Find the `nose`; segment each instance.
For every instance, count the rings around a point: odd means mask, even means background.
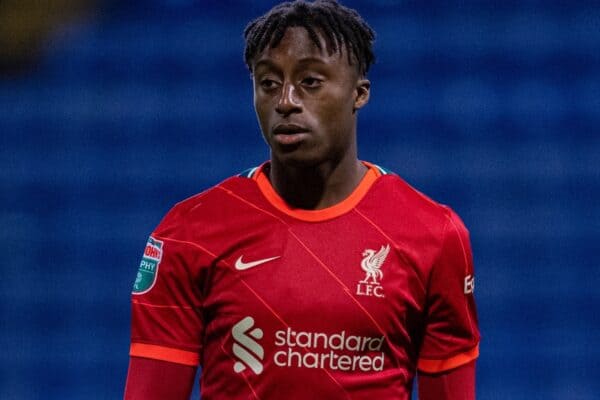
[[[297,98],[296,91],[294,85],[288,83],[283,85],[281,90],[281,95],[278,102],[277,101],[276,110],[277,112],[284,115],[288,115],[295,112],[300,112],[302,108],[300,100]]]

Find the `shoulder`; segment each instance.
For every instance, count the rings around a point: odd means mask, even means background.
[[[168,211],[156,229],[154,234],[164,237],[175,236],[185,236],[191,231],[197,231],[198,227],[214,226],[219,220],[223,223],[230,219],[240,207],[239,197],[250,197],[256,185],[253,180],[247,177],[248,170],[242,173],[231,176],[209,188],[177,203]]]
[[[370,195],[367,199],[365,206],[369,206],[372,212],[382,214],[388,216],[392,215],[403,220],[404,223],[411,222],[415,224],[415,227],[420,226],[429,231],[438,231],[439,235],[443,233],[445,225],[454,219],[460,221],[458,215],[448,206],[435,200],[422,192],[406,181],[399,175],[382,168],[385,173],[380,176],[373,186]]]
[[[367,221],[392,240],[397,250],[403,253],[403,257],[410,260],[412,265],[417,266],[422,273],[424,281],[432,265],[437,262],[441,254],[446,252],[447,247],[457,242],[453,238],[468,239],[468,233],[460,218],[450,207],[435,200],[418,190],[398,175],[389,172],[379,177],[372,187],[369,193],[357,208],[358,213]]]

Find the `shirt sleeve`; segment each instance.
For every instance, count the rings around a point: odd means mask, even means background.
[[[168,215],[148,239],[137,274],[132,293],[132,311],[130,355],[134,356],[166,361],[193,366],[200,364],[204,326],[202,318],[202,297],[199,286],[198,266],[206,262],[198,246],[179,238],[177,223],[169,220]]]
[[[418,385],[419,400],[475,400],[475,361],[462,365],[449,371],[435,374],[426,374],[420,373],[418,377]]]
[[[475,287],[473,263],[468,231],[458,216],[449,209],[446,223],[443,242],[440,253],[432,268],[428,283],[427,298],[427,306],[424,336],[417,366],[419,371],[427,373],[436,373],[452,369],[465,364],[477,358],[479,354],[479,342],[480,338],[473,292]]]

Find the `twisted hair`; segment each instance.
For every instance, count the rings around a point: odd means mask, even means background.
[[[357,66],[358,71],[361,76],[366,75],[370,66],[374,61],[372,46],[375,36],[374,32],[356,11],[338,4],[336,0],[317,0],[311,3],[301,0],[286,2],[279,4],[262,16],[250,22],[245,29],[244,36],[246,43],[244,58],[248,68],[252,73],[252,63],[255,57],[267,47],[274,48],[278,46],[288,27],[303,27],[307,32],[312,42],[322,51],[322,47],[319,35],[323,36],[328,54],[342,51],[342,45],[346,50],[349,64]]]

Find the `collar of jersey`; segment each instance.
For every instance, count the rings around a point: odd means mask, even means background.
[[[256,181],[260,190],[269,202],[276,208],[282,212],[297,219],[310,222],[318,222],[334,218],[344,214],[351,210],[361,201],[377,178],[382,175],[381,171],[373,164],[363,161],[361,162],[369,168],[359,184],[349,196],[339,203],[327,208],[316,210],[309,210],[294,208],[290,207],[279,195],[273,187],[264,171],[269,162],[265,162],[257,168],[252,175],[251,178]]]

